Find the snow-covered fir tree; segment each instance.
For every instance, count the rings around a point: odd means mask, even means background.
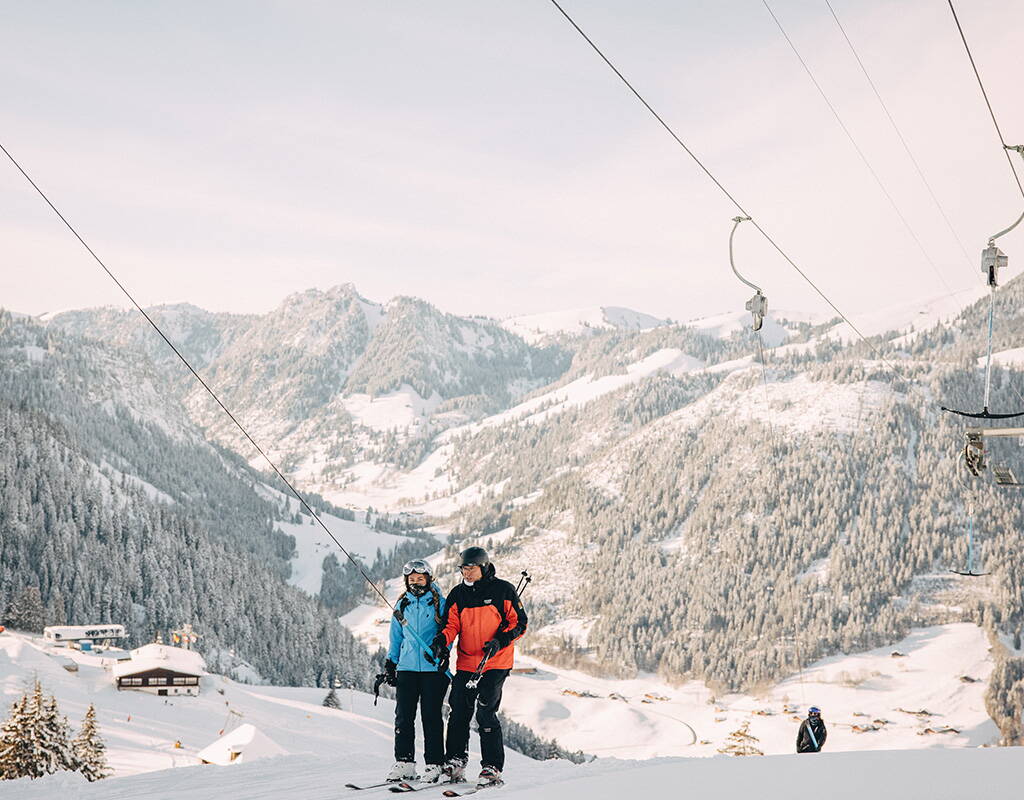
[[[325,697],[322,704],[325,707],[336,709],[340,708],[340,703],[335,688],[332,686],[328,693]]]
[[[34,585],[28,585],[16,594],[7,609],[5,615],[6,625],[13,629],[30,632],[41,633],[45,623],[45,612],[39,588]]]
[[[65,717],[60,717],[56,697],[44,695],[40,682],[36,681],[33,690],[22,697],[12,708],[11,714],[0,733],[0,768],[5,779],[25,777],[36,778],[63,770],[77,770],[78,764],[70,739],[70,728]]]
[[[100,736],[96,719],[96,713],[94,705],[90,704],[79,732],[72,743],[79,770],[90,782],[102,779],[108,776],[109,770],[105,755],[105,745]]]
[[[36,777],[36,758],[35,749],[29,733],[31,729],[31,720],[28,710],[28,698],[27,693],[13,703],[9,714],[0,731],[0,779],[11,780],[23,777]]]

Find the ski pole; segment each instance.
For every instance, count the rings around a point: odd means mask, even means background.
[[[481,660],[476,670],[466,684],[466,689],[476,689],[481,679],[485,667],[491,656],[487,653]]]
[[[528,587],[532,579],[526,570],[523,570],[518,584],[516,588],[516,592],[517,596],[521,597]]]

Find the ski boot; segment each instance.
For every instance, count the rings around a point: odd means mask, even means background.
[[[421,783],[438,783],[441,779],[443,774],[443,766],[439,764],[427,764],[420,778]]]
[[[395,783],[417,779],[416,766],[414,762],[410,762],[398,761],[390,770],[385,777],[385,781]]]
[[[504,782],[501,777],[501,771],[493,767],[488,766],[484,766],[479,775],[476,784],[478,788],[482,788],[494,786],[501,786]]]
[[[447,760],[441,769],[444,777],[443,782],[450,783],[457,783],[465,781],[465,775],[466,759],[458,757],[452,757]]]

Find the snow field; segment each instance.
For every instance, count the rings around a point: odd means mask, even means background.
[[[323,559],[333,552],[341,563],[348,561],[335,543],[312,517],[302,516],[302,523],[278,522],[275,526],[283,532],[295,536],[296,555],[291,560],[292,573],[287,582],[313,595],[318,594],[321,587]],[[399,544],[408,540],[403,537],[378,531],[358,521],[348,521],[332,515],[318,512],[320,517],[349,553],[362,560],[368,566],[373,563],[378,548],[385,553],[389,552]]]
[[[717,697],[699,681],[672,687],[651,674],[628,680],[604,680],[577,671],[552,668],[527,657],[517,656],[517,666],[535,666],[537,675],[513,675],[506,684],[503,712],[547,738],[555,738],[566,748],[604,756],[631,758],[715,755],[729,733],[748,721],[763,753],[778,755],[793,753],[800,718],[809,704],[821,707],[829,729],[828,752],[977,747],[998,741],[998,730],[985,711],[984,692],[993,664],[984,631],[966,622],[919,629],[892,647],[824,659],[758,695],[736,694]],[[949,727],[958,733],[925,733],[925,729],[940,730]],[[797,719],[783,710],[788,706],[798,709]],[[597,698],[569,694],[565,691],[596,694]],[[932,713],[918,716],[906,712],[924,710]],[[854,728],[877,727],[859,734]],[[894,659],[894,650],[906,655]],[[962,675],[976,682],[961,682]]]
[[[552,800],[700,797],[788,800],[803,788],[834,800],[917,800],[948,800],[986,796],[1018,796],[1024,753],[1018,748],[975,748],[993,729],[976,709],[984,684],[961,684],[956,678],[960,669],[972,670],[981,678],[988,657],[982,632],[965,623],[918,630],[894,647],[821,661],[804,672],[803,688],[823,709],[831,731],[825,753],[811,759],[788,754],[757,758],[661,758],[645,762],[606,757],[580,767],[563,761],[537,762],[509,752],[501,797]],[[116,776],[94,785],[71,773],[4,784],[3,797],[15,800],[98,798],[117,800],[219,800],[226,798],[337,800],[341,798],[391,798],[386,789],[350,792],[345,782],[375,782],[391,762],[393,702],[383,698],[375,708],[369,695],[342,690],[339,711],[321,707],[324,689],[241,686],[219,676],[208,679],[199,698],[165,698],[114,689],[106,673],[75,652],[81,671],[67,674],[36,640],[16,634],[0,634],[0,685],[7,702],[36,674],[76,727],[90,702],[94,702]],[[599,719],[586,734],[622,751],[638,735],[641,714],[659,712],[666,726],[644,737],[647,749],[670,749],[656,738],[675,728],[679,739],[693,738],[681,723],[667,721],[669,714],[688,721],[700,735],[705,724],[698,715],[719,714],[707,702],[707,690],[696,686],[660,687],[669,699],[638,705],[638,691],[659,687],[648,675],[631,682],[606,681],[544,668],[538,676],[512,675],[503,706],[506,712],[537,704],[550,725],[558,724],[561,743],[571,746],[580,719],[573,704],[591,704],[585,717]],[[772,753],[777,731],[785,733],[785,752],[791,751],[797,723],[787,718],[759,716],[752,711],[774,706],[802,692],[796,676],[759,698],[733,696],[716,699],[727,720],[714,724],[724,733],[746,719],[765,752]],[[229,766],[196,765],[196,752],[220,737],[220,730],[250,723],[288,754]],[[893,703],[914,711],[926,707],[945,723],[960,722],[964,735],[916,735],[926,723],[907,714],[875,733],[853,734],[845,726],[851,708],[898,718]],[[615,686],[629,701],[561,696],[561,685],[588,686],[593,692]],[[880,673],[858,687],[835,684],[838,674],[856,668]],[[679,745],[676,754],[701,754],[700,747]],[[421,797],[438,798],[441,790],[427,790]],[[907,654],[904,659],[891,658],[893,648]],[[919,748],[915,751],[889,749],[903,745]]]

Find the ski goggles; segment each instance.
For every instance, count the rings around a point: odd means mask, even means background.
[[[431,570],[430,565],[424,560],[420,559],[416,559],[406,563],[403,568],[403,574],[407,576],[413,573],[426,574],[430,574]]]

